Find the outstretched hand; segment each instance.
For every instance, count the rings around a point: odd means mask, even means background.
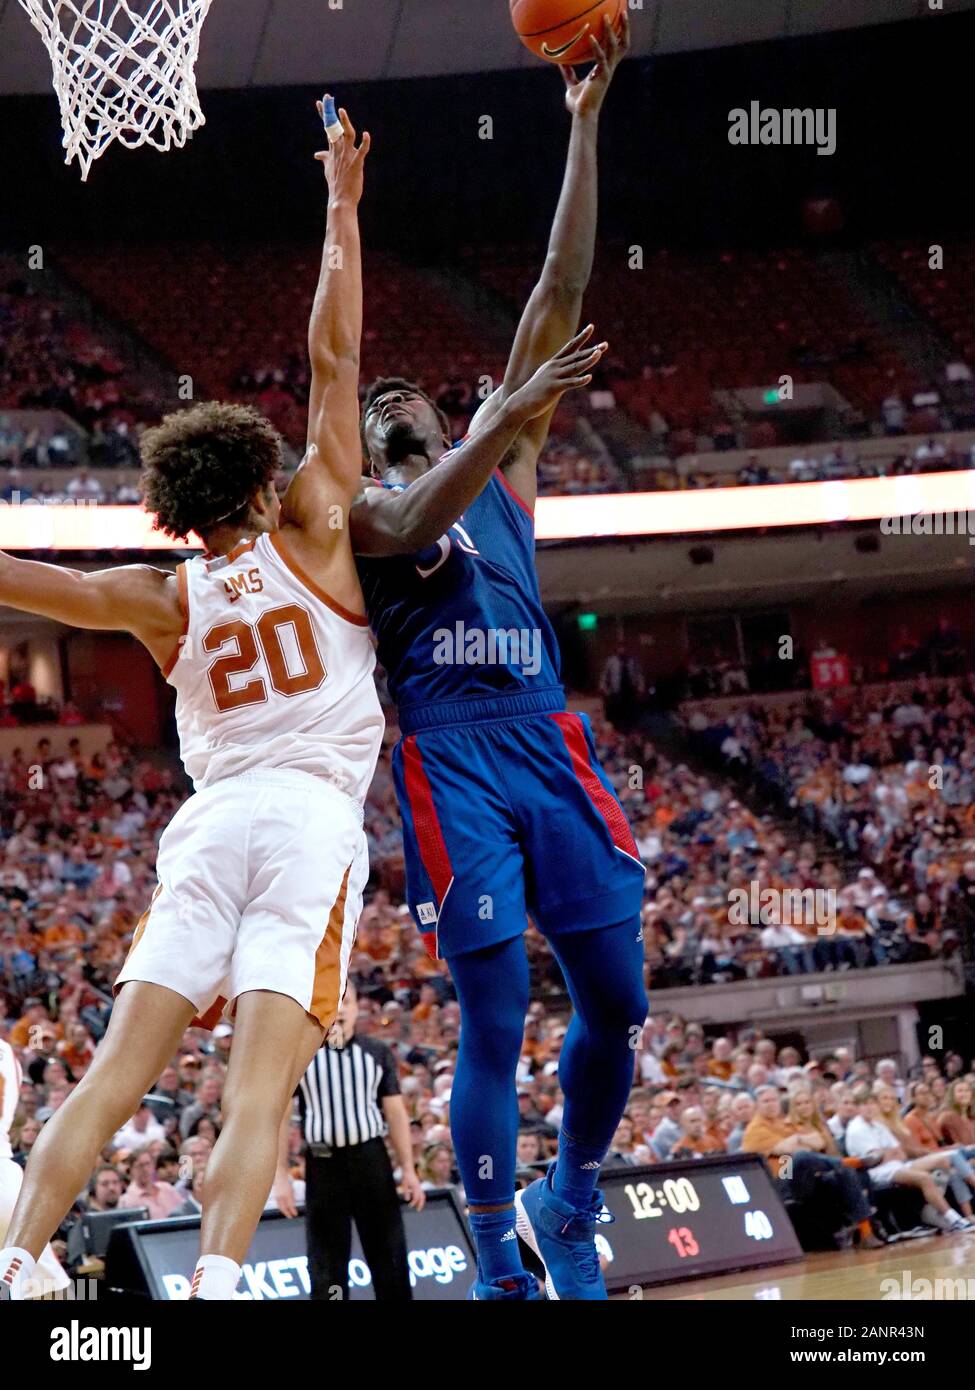
[[[593,33],[590,39],[593,52],[594,66],[581,81],[574,67],[564,65],[560,68],[566,85],[566,107],[573,116],[589,117],[598,115],[616,69],[628,51],[630,42],[630,28],[628,12],[625,8],[618,32],[609,17],[605,15],[601,40]]]
[[[555,406],[566,391],[583,387],[591,383],[593,370],[608,348],[608,344],[604,342],[593,347],[587,346],[595,330],[591,323],[550,359],[541,365],[528,382],[511,395],[508,407],[523,415],[526,421],[536,418]]]
[[[338,113],[344,135],[327,149],[316,153],[315,159],[322,163],[332,200],[348,199],[357,204],[361,199],[364,183],[364,166],[371,144],[371,138],[368,132],[363,133],[360,144],[356,147],[356,132],[345,108],[340,108]],[[320,118],[324,119],[323,101],[317,101],[316,105]]]

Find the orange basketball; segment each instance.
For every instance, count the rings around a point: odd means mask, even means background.
[[[592,56],[590,37],[595,36],[598,40],[604,32],[604,17],[608,16],[617,25],[623,14],[627,0],[563,0],[508,0],[515,31],[523,43],[538,56],[557,64],[583,63]]]

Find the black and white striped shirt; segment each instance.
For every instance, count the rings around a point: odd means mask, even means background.
[[[343,1049],[321,1046],[301,1080],[298,1093],[301,1118],[306,1144],[326,1144],[333,1148],[350,1147],[385,1135],[387,1128],[381,1102],[385,1097],[400,1094],[395,1058],[387,1046],[367,1036],[355,1036]]]

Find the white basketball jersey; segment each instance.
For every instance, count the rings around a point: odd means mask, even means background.
[[[20,1068],[12,1048],[6,1041],[0,1039],[0,1159],[11,1159],[13,1153],[10,1138],[10,1130],[17,1107],[21,1082]]]
[[[186,633],[165,674],[177,692],[176,716],[183,763],[197,790],[254,768],[290,768],[325,778],[362,804],[373,776],[385,724],[374,683],[375,654],[366,618],[350,613],[325,594],[295,565],[280,534],[261,534],[256,540],[242,542],[229,556],[187,560],[178,572],[186,622]]]

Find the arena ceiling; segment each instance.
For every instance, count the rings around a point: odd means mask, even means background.
[[[202,36],[197,82],[201,88],[235,88],[393,78],[508,69],[537,62],[514,38],[504,0],[214,0]],[[975,0],[942,0],[942,9],[933,11],[928,0],[643,0],[642,8],[632,10],[635,54],[643,55],[707,48],[912,19],[936,24],[944,13],[975,9]],[[0,0],[0,94],[46,93],[51,88],[51,72],[44,46],[17,0]]]

